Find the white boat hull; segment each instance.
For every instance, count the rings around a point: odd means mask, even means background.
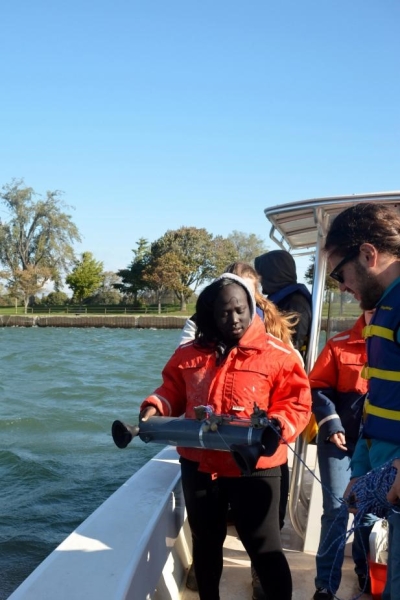
[[[165,587],[178,594],[178,589],[183,587],[186,570],[191,558],[189,529],[185,524],[185,511],[180,482],[180,466],[175,448],[167,447],[136,473],[93,513],[44,560],[9,598],[13,600],[138,600],[163,597],[161,588]],[[154,593],[158,586],[160,592]]]

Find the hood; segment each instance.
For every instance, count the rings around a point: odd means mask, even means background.
[[[284,250],[275,250],[263,254],[255,258],[254,265],[257,272],[261,276],[262,290],[263,294],[269,295],[291,284],[297,283],[297,275],[295,262],[291,254]]]
[[[216,281],[223,279],[230,279],[234,282],[239,284],[244,288],[247,294],[249,301],[249,305],[251,318],[250,322],[252,322],[256,313],[256,305],[254,296],[254,292],[247,283],[246,280],[232,273],[224,273],[215,280]]]

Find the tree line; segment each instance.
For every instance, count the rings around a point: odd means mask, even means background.
[[[104,264],[96,259],[90,251],[86,251],[77,256],[73,245],[81,241],[81,236],[68,211],[72,207],[65,203],[59,190],[47,191],[44,197],[38,194],[21,179],[15,179],[3,186],[0,199],[5,208],[6,217],[0,217],[0,298],[5,302],[16,299],[23,303],[26,311],[29,304],[48,284],[53,283],[54,291],[42,298],[42,302],[55,304],[96,302],[105,304],[132,303],[137,305],[151,298],[161,310],[162,299],[171,294],[178,300],[181,311],[186,309],[186,304],[198,288],[223,272],[227,265],[238,260],[251,263],[255,257],[267,250],[264,240],[254,234],[247,234],[236,230],[226,237],[209,233],[206,229],[187,226],[168,231],[153,243],[143,238],[135,242],[131,264],[114,272],[104,271]],[[72,291],[72,299],[62,290],[64,283]]]

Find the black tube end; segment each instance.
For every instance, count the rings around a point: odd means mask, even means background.
[[[252,474],[261,455],[262,455],[263,447],[259,442],[255,444],[248,445],[242,444],[232,444],[230,448],[232,455],[236,463],[243,475],[248,476]]]
[[[122,422],[118,420],[115,420],[112,425],[112,430],[111,428],[112,435],[114,442],[118,448],[124,448],[132,441],[133,435],[132,428],[126,425]]]
[[[276,426],[274,422],[272,426],[267,426],[264,430],[262,436],[261,442],[263,446],[262,456],[272,456],[277,450],[279,446],[281,437],[279,424]]]

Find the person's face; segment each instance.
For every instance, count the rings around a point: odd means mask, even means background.
[[[251,316],[249,304],[246,292],[240,285],[233,283],[222,288],[218,295],[214,305],[214,316],[216,325],[222,336],[224,342],[234,345],[240,340],[249,326],[251,320]]]
[[[362,262],[364,258],[362,254],[352,260],[345,263],[340,269],[340,275],[343,282],[339,282],[339,287],[342,292],[346,291],[352,294],[355,299],[359,301],[362,310],[370,310],[374,309],[377,303],[384,292],[384,288],[381,284],[377,276],[373,274],[369,268]],[[329,258],[330,268],[334,271],[343,259],[341,257],[332,253]]]

